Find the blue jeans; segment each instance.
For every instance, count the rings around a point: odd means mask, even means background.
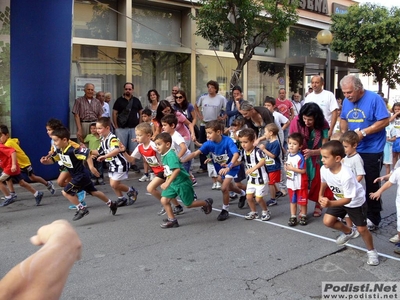
[[[120,141],[127,149],[126,149],[128,153],[132,153],[135,148],[136,148],[137,144],[137,142],[134,142],[131,140],[136,138],[135,129],[136,128],[117,128],[115,131],[116,136],[117,136]]]

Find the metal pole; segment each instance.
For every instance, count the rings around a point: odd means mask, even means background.
[[[327,54],[326,61],[326,74],[325,89],[329,91],[331,91],[331,50],[328,44],[326,47]]]

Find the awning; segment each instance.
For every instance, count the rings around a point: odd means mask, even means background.
[[[122,63],[112,62],[101,62],[97,61],[95,62],[76,62],[80,75],[121,75],[126,76],[126,64],[121,62]],[[132,76],[141,76],[142,74],[141,66],[138,64],[132,64]]]

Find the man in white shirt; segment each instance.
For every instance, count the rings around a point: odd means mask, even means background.
[[[312,84],[313,92],[306,97],[304,104],[305,103],[313,102],[319,105],[322,110],[326,120],[330,126],[329,133],[329,137],[331,136],[337,120],[338,116],[338,111],[339,107],[335,97],[333,93],[329,91],[323,90],[324,80],[320,75],[316,75],[312,77],[311,86]]]

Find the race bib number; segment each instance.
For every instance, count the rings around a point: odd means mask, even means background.
[[[168,177],[172,175],[172,171],[169,167],[168,165],[164,165],[164,173],[165,177]]]
[[[294,179],[295,173],[292,171],[286,171],[286,173],[287,179],[292,180]]]
[[[266,157],[265,160],[265,165],[270,166],[275,165],[275,160],[269,157]]]
[[[70,155],[64,155],[60,153],[59,154],[60,160],[65,167],[69,168],[73,168],[72,162],[69,156]]]
[[[146,162],[148,163],[150,167],[156,167],[160,166],[159,162],[156,156],[148,156],[150,157],[145,157]]]

